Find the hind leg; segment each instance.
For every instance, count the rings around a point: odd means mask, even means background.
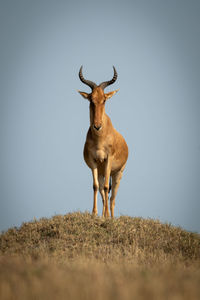
[[[115,201],[116,195],[119,187],[120,181],[122,177],[125,166],[125,164],[121,169],[121,170],[116,173],[112,175],[112,192],[110,200],[110,207],[111,215],[112,219],[114,217],[114,213]]]
[[[103,208],[102,212],[102,216],[104,216],[105,210],[105,199],[104,184],[104,177],[103,175],[99,175],[98,177],[99,185],[99,191],[101,195],[102,199]]]

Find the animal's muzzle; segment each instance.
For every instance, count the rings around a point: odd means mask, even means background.
[[[95,126],[97,125],[93,125],[94,129],[98,131],[101,130],[102,126],[101,125]]]

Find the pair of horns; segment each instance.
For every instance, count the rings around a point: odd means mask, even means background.
[[[93,89],[98,86],[93,82],[89,80],[86,80],[83,76],[82,71],[82,67],[83,67],[82,65],[79,71],[79,77],[82,82],[87,85],[93,90]],[[115,67],[113,66],[114,73],[113,78],[109,81],[102,82],[99,86],[100,87],[104,90],[106,87],[114,83],[117,79],[118,74],[117,73]]]

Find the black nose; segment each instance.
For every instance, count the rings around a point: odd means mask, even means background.
[[[95,126],[94,124],[94,127],[97,131],[101,129],[102,126],[101,125],[99,126]]]

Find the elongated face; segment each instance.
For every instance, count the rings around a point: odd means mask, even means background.
[[[106,98],[104,93],[102,89],[98,87],[96,88],[95,88],[91,94],[90,105],[90,115],[91,127],[92,125],[94,129],[98,131],[102,129],[103,119],[105,112],[105,106]]]
[[[103,126],[104,117],[105,113],[105,102],[115,94],[118,90],[113,91],[108,93],[104,93],[103,89],[100,87],[98,86],[94,88],[91,94],[90,94],[83,92],[78,91],[82,96],[90,101],[90,121],[92,129],[96,131],[97,132],[101,130]]]

